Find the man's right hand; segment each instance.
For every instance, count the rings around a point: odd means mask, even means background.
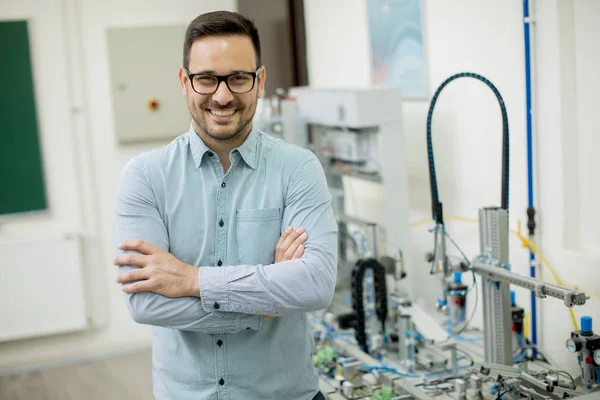
[[[290,225],[282,234],[276,246],[275,263],[278,263],[284,261],[292,260],[300,258],[303,254],[304,250],[304,244],[309,237],[302,227],[294,230]],[[263,320],[275,318],[274,316],[263,316]]]

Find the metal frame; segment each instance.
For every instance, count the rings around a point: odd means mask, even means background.
[[[518,275],[506,270],[497,268],[497,265],[479,261],[475,261],[472,265],[473,271],[482,276],[499,282],[503,282],[519,286],[532,291],[540,298],[544,298],[548,296],[563,300],[565,305],[570,308],[576,305],[579,306],[584,305],[589,297],[585,293],[556,285],[547,283],[528,277]]]
[[[447,288],[446,278],[450,276],[451,272],[446,251],[446,238],[445,225],[438,223],[435,227],[434,235],[435,245],[433,257],[433,269],[435,273],[438,273],[438,269],[440,269],[442,273],[442,277],[440,279],[440,283],[441,295],[440,299],[442,302],[437,304],[440,308],[444,309],[447,303],[447,296],[446,292]]]
[[[483,279],[482,290],[483,294],[484,326],[485,337],[484,348],[486,362],[508,365],[513,365],[511,333],[512,322],[509,283],[489,279]],[[480,238],[480,251],[484,260],[495,260],[498,265],[506,265],[508,261],[508,215],[506,210],[499,208],[484,208],[479,210]],[[494,268],[500,270],[502,268]]]
[[[480,247],[481,255],[474,260],[471,266],[472,270],[483,277],[483,301],[485,344],[485,361],[489,363],[509,365],[513,364],[511,341],[511,309],[509,285],[513,284],[534,291],[537,296],[541,298],[549,296],[563,300],[566,306],[584,305],[589,297],[584,293],[556,285],[548,284],[533,278],[520,276],[511,272],[508,268],[508,212],[501,208],[492,207],[480,209],[479,213],[480,235]]]

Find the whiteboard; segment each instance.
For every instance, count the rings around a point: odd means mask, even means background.
[[[81,244],[78,237],[20,241],[0,241],[0,342],[86,329],[87,320],[83,286]]]

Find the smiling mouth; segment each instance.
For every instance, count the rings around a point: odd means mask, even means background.
[[[209,109],[208,111],[213,115],[219,117],[228,117],[233,115],[237,110],[235,109],[218,110],[214,109]]]

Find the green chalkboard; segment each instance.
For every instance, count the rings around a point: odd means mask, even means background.
[[[27,21],[0,21],[0,215],[42,210],[47,208],[36,113],[28,34]]]

